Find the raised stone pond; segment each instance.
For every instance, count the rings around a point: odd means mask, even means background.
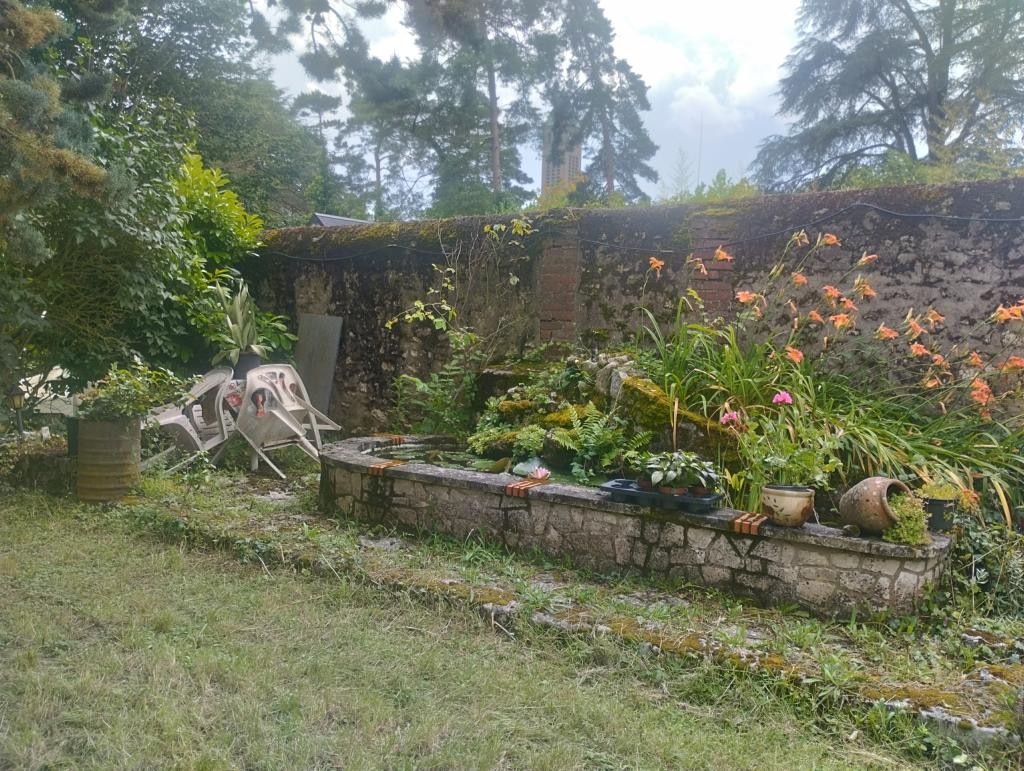
[[[862,609],[907,612],[941,573],[950,539],[934,533],[928,547],[908,547],[873,538],[851,537],[834,528],[810,523],[795,529],[762,525],[757,535],[740,532],[743,512],[722,508],[707,514],[670,513],[640,505],[611,502],[606,494],[594,488],[554,483],[524,487],[520,477],[387,458],[396,446],[418,443],[428,445],[440,441],[429,437],[375,436],[349,439],[323,448],[320,503],[325,511],[364,522],[440,532],[460,539],[478,535],[518,550],[538,549],[553,557],[568,557],[574,565],[603,573],[634,572],[661,578],[677,578],[753,598],[763,605],[795,604],[821,615],[847,614]]]

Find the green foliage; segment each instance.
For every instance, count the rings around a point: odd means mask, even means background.
[[[592,402],[580,409],[568,404],[572,429],[556,428],[551,431],[551,438],[554,443],[573,453],[571,468],[574,477],[582,483],[588,483],[594,479],[595,475],[622,468],[625,454],[642,450],[650,443],[652,436],[649,432],[631,433],[630,428],[625,421],[611,413],[603,413]]]
[[[288,351],[297,338],[288,332],[284,317],[267,313],[259,313],[244,281],[239,281],[234,297],[223,287],[218,284],[213,287],[221,307],[220,328],[212,334],[212,341],[220,347],[212,361],[213,365],[225,360],[236,366],[242,354],[253,353],[265,359],[275,349]]]
[[[799,21],[801,32],[780,85],[783,113],[795,118],[789,135],[769,137],[763,144],[754,165],[758,182],[768,188],[796,188],[807,184],[832,185],[858,167],[892,168],[915,166],[917,161],[950,168],[1022,166],[1022,157],[1017,130],[1024,114],[1024,55],[1018,42],[1024,37],[1024,8],[1020,3],[910,2],[803,0]],[[904,156],[908,161],[892,163],[892,155]]]
[[[883,537],[886,541],[914,546],[927,544],[930,539],[927,529],[928,516],[921,498],[913,494],[900,494],[894,496],[889,502],[889,506],[896,520],[894,524],[883,532]]]
[[[125,418],[142,418],[156,407],[184,400],[191,383],[176,376],[166,369],[152,368],[137,363],[126,367],[111,367],[105,377],[84,392],[78,414],[83,418],[97,420],[115,420]]]
[[[711,462],[703,460],[697,453],[686,451],[674,451],[654,454],[645,459],[645,470],[652,485],[656,486],[663,485],[671,487],[687,487],[700,486],[712,490],[718,488],[720,480],[718,471]]]
[[[395,382],[398,404],[395,418],[401,428],[411,428],[419,432],[464,436],[471,429],[472,407],[479,372],[488,359],[488,353],[480,347],[479,337],[473,333],[450,329],[446,331],[451,355],[441,368],[424,379],[407,374],[400,375]]]
[[[960,517],[955,527],[948,568],[933,598],[934,604],[939,612],[948,612],[954,607],[967,609],[970,614],[1005,614],[1019,618],[1024,612],[1024,594],[1020,591],[1024,583],[1024,535],[1009,529],[1000,522],[987,521],[980,517]]]

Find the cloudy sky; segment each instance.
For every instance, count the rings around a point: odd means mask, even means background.
[[[699,158],[702,178],[706,181],[722,167],[734,178],[744,174],[762,137],[785,130],[785,124],[775,115],[777,104],[775,93],[783,61],[795,41],[794,23],[799,0],[599,0],[616,32],[616,54],[630,63],[648,84],[652,110],[644,116],[649,132],[660,148],[653,164],[662,176],[662,184],[650,186],[649,192],[656,196],[672,183],[681,151],[688,158],[694,183]],[[412,36],[402,27],[400,7],[393,8],[385,18],[364,25],[375,55],[409,57],[416,51]],[[293,55],[275,59],[275,80],[292,96],[311,86]],[[539,176],[539,158],[529,157],[525,168],[536,181]]]

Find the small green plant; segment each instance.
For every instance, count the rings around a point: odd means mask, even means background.
[[[167,404],[180,402],[185,398],[191,383],[178,377],[167,369],[151,368],[141,364],[134,364],[124,368],[112,367],[104,378],[83,393],[79,413],[81,417],[93,420],[116,420],[126,418],[141,418],[155,408]]]
[[[921,497],[942,500],[955,500],[959,499],[961,492],[956,486],[945,482],[928,482],[920,488],[920,493]]]
[[[718,488],[720,479],[717,469],[711,462],[701,459],[696,453],[685,451],[676,451],[649,455],[645,465],[645,470],[652,484],[656,486],[660,485],[682,487],[703,487],[711,490]]]
[[[901,494],[893,497],[888,504],[896,520],[895,524],[883,532],[884,540],[895,543],[910,545],[923,545],[928,543],[930,539],[927,530],[927,515],[921,498],[913,494]]]

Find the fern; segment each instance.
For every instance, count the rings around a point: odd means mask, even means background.
[[[648,445],[652,437],[651,432],[642,432],[627,437],[627,423],[612,413],[603,413],[593,403],[589,403],[581,409],[568,405],[569,417],[572,425],[571,429],[560,428],[553,431],[551,437],[553,442],[575,455],[571,465],[573,476],[582,483],[589,483],[597,474],[622,466],[623,458],[628,453],[635,453]]]

